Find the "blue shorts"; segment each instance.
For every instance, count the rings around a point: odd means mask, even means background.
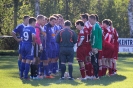
[[[34,45],[33,47],[32,43],[22,43],[22,49],[21,47],[22,53],[22,59],[26,59],[33,60],[34,56]]]
[[[22,53],[21,50],[22,46],[22,42],[19,43],[18,53],[21,54]]]
[[[56,43],[49,43],[48,45],[47,43],[46,50],[47,57],[53,59],[51,58],[56,58],[56,53],[57,55],[56,51],[57,47]]]
[[[55,44],[57,45],[56,52],[56,57],[59,57],[59,53],[60,47],[59,49],[59,44]]]
[[[46,51],[44,48],[41,54],[40,59],[41,60],[48,60],[47,56]]]

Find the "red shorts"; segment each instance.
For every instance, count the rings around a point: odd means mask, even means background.
[[[89,56],[89,52],[91,51],[91,48],[84,46],[79,46],[77,49],[77,60],[80,61],[85,61],[86,56]]]
[[[114,46],[116,47],[114,47],[113,58],[117,60],[118,60],[118,55],[119,47]]]
[[[102,51],[98,51],[99,55],[99,58],[97,59],[102,59]]]
[[[110,43],[106,42],[104,42],[103,50],[103,54],[104,58],[113,58],[114,45]]]

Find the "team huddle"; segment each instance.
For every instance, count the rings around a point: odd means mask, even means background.
[[[101,24],[97,21],[99,20],[98,15],[94,14],[88,15],[90,14],[85,13],[80,15],[81,19],[76,21],[75,23],[75,27],[79,30],[78,36],[77,36],[75,31],[71,30],[71,26],[72,26],[71,22],[68,20],[64,21],[63,16],[60,14],[54,14],[48,18],[47,17],[42,15],[38,15],[36,18],[32,17],[26,16],[23,17],[24,22],[16,27],[12,32],[12,36],[13,36],[15,40],[19,42],[19,55],[18,59],[19,75],[21,79],[29,79],[28,74],[30,71],[30,78],[33,79],[51,78],[55,78],[55,76],[59,76],[58,72],[62,73],[61,74],[60,80],[64,80],[65,78],[66,67],[66,63],[68,63],[68,70],[69,74],[68,79],[70,80],[74,80],[73,74],[73,71],[74,49],[73,48],[75,44],[77,45],[76,56],[77,62],[78,60],[81,76],[81,77],[76,79],[82,80],[91,79],[98,79],[103,76],[107,75],[107,68],[108,70],[108,75],[111,76],[116,74],[116,62],[118,55],[118,47],[119,49],[118,40],[118,34],[116,30],[113,26],[112,21],[109,19],[104,19]],[[16,34],[20,34],[20,37],[17,37]]]

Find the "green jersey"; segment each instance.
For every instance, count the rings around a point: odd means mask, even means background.
[[[90,37],[91,47],[93,48],[97,48],[98,50],[102,50],[102,30],[99,24],[96,22],[93,26]]]

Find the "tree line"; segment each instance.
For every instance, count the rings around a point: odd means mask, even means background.
[[[113,21],[113,25],[117,30],[119,34],[119,37],[125,38],[126,37],[130,37],[130,32],[128,20],[128,8],[129,0],[38,0],[40,4],[40,14],[42,14],[48,17],[53,14],[54,14],[58,13],[63,15],[65,20],[70,20],[72,23],[73,24],[72,29],[76,29],[74,26],[75,21],[78,19],[80,19],[80,15],[81,13],[98,14],[99,18],[99,22],[100,22],[104,19],[110,19]],[[35,15],[35,4],[36,0],[0,0],[0,36],[3,35],[10,35],[11,32],[16,26],[17,25],[22,22],[22,19],[24,15],[36,16]]]

